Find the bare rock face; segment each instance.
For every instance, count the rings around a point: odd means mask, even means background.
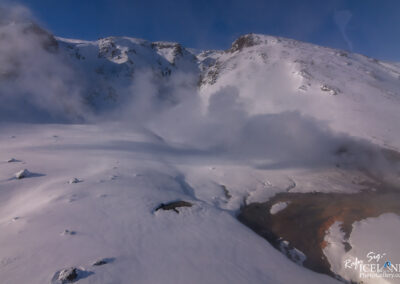
[[[101,39],[99,42],[99,52],[98,57],[101,58],[108,58],[113,59],[111,58],[116,58],[121,55],[121,51],[119,50],[114,42],[112,37],[108,37],[108,38]]]
[[[212,85],[216,83],[218,78],[220,75],[221,69],[223,68],[220,62],[217,61],[214,65],[209,68],[208,71],[202,79],[201,77],[200,84],[200,85],[204,84],[208,84]]]
[[[198,59],[181,45],[182,44],[171,42],[152,42],[150,46],[153,49],[157,51],[163,50],[168,49],[166,50],[171,50],[173,57],[172,61],[170,62],[174,67],[175,65],[180,60],[186,58],[184,57],[191,59],[189,60],[195,61]],[[172,72],[169,69],[168,73]]]
[[[173,49],[173,52],[174,56],[178,56],[178,55],[182,56],[183,54],[183,48],[179,43],[161,42],[154,42],[152,43],[151,44],[151,48],[160,50],[161,49]]]
[[[229,48],[229,52],[234,53],[232,52],[240,51],[245,48],[248,47],[254,46],[260,43],[258,38],[253,34],[249,34],[241,36],[235,41],[234,41],[230,49]]]

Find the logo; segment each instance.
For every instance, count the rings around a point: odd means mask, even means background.
[[[394,263],[388,258],[386,253],[378,253],[371,251],[366,254],[365,261],[356,257],[354,258],[349,258],[344,260],[344,265],[345,269],[352,269],[358,271],[360,278],[400,278],[400,263]]]

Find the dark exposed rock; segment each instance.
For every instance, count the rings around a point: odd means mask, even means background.
[[[107,264],[107,263],[108,262],[103,259],[99,260],[98,260],[93,263],[93,266],[99,266]]]
[[[182,45],[178,43],[162,42],[154,42],[150,44],[151,48],[157,50],[168,49],[172,49],[173,57],[172,65],[175,65],[177,60],[185,55],[189,55],[190,54]],[[192,59],[192,60],[196,60],[196,58],[193,54]]]
[[[313,78],[313,77],[306,69],[302,69],[299,71],[299,75],[303,77],[304,79],[308,79],[309,80]]]
[[[321,90],[325,92],[327,92],[332,95],[336,95],[341,92],[340,91],[338,88],[329,86],[325,84],[324,83],[321,87]]]
[[[189,202],[185,201],[173,201],[175,202],[170,202],[165,204],[163,203],[162,203],[154,210],[157,211],[161,209],[164,210],[172,210],[177,213],[179,214],[179,212],[177,209],[177,208],[182,207],[190,207],[193,205]]]
[[[298,89],[303,91],[307,91],[308,89],[307,85],[301,85]]]
[[[45,176],[44,174],[36,173],[31,172],[26,169],[22,169],[24,170],[21,170],[15,174],[15,179],[20,179],[29,178]],[[25,163],[26,162],[22,163],[25,164]]]
[[[346,57],[347,58],[348,57],[348,53],[344,51],[339,51],[335,54],[342,57]]]
[[[222,69],[222,64],[218,61],[216,61],[213,65],[209,67],[208,71],[205,75],[200,78],[198,86],[199,85],[208,84],[212,85],[215,84],[220,74],[220,70]]]
[[[64,284],[65,283],[72,283],[76,281],[78,277],[78,269],[74,267],[69,268],[65,269],[64,269],[59,272],[58,275],[57,280]]]
[[[112,258],[102,258],[104,259],[100,259],[96,261],[91,265],[95,266],[101,266],[112,262],[116,259]]]
[[[70,179],[68,182],[69,184],[73,184],[81,182],[81,180],[78,180],[80,179],[73,177],[75,178]]]
[[[158,49],[175,48],[173,49],[178,48],[176,47],[181,45],[177,43],[165,42],[154,42],[152,43],[151,44],[151,48],[154,49]]]
[[[225,185],[220,185],[223,191],[226,198],[229,199],[232,197],[232,196],[229,191]]]
[[[76,235],[76,232],[75,231],[67,230],[67,229],[63,231],[62,235]]]
[[[99,49],[98,58],[114,58],[120,55],[122,53],[121,52],[117,47],[113,40],[113,38],[104,38],[99,41]]]
[[[63,284],[74,283],[89,276],[93,274],[94,273],[90,271],[86,271],[86,270],[82,268],[80,269],[75,267],[71,267],[69,268],[63,269],[55,273],[51,281],[52,284]]]
[[[22,179],[27,177],[31,174],[30,173],[27,169],[24,169],[20,171],[15,174],[15,177],[18,179]]]
[[[246,34],[248,35],[243,35],[239,37],[236,41],[234,41],[231,47],[228,51],[232,53],[236,51],[240,51],[244,48],[254,46],[260,43],[257,37],[253,34]]]
[[[174,57],[178,56],[182,56],[183,54],[183,50],[181,45],[180,44],[176,44],[174,48]]]
[[[216,83],[216,82],[218,78],[219,72],[218,68],[214,68],[216,69],[211,69],[207,74],[208,81],[211,85]]]

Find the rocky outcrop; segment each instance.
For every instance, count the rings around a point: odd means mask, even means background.
[[[62,284],[71,283],[75,282],[78,278],[78,269],[74,267],[70,267],[72,268],[67,268],[60,271],[55,274],[53,278],[53,282],[51,283],[58,284]]]
[[[252,34],[247,34],[241,36],[236,40],[233,42],[231,47],[228,51],[232,53],[234,52],[243,50],[245,48],[254,46],[260,43],[260,41],[258,37],[256,35]]]

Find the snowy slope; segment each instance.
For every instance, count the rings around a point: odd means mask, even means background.
[[[307,270],[290,261],[261,238],[235,220],[234,210],[222,209],[227,201],[220,187],[210,186],[207,191],[191,182],[190,175],[185,173],[185,168],[198,169],[209,165],[206,160],[202,162],[194,158],[195,154],[182,150],[182,154],[141,132],[116,131],[115,126],[51,125],[19,125],[1,127],[1,157],[14,156],[19,162],[1,162],[0,190],[0,245],[2,249],[0,255],[1,282],[6,284],[23,283],[49,283],[54,273],[60,269],[75,266],[87,270],[88,276],[78,283],[271,283],[334,283],[333,279]],[[159,203],[180,199],[194,203],[193,207],[180,209],[180,214],[170,211],[153,211]],[[20,181],[11,177],[22,168],[27,168],[34,175]],[[91,263],[100,258],[109,258],[114,260],[103,266],[93,267]],[[75,176],[82,182],[72,184],[67,182]],[[202,178],[203,182],[216,183],[213,179]],[[66,229],[74,233],[73,235],[63,233]],[[233,200],[238,195],[232,190]],[[255,172],[247,180],[253,180]],[[239,167],[235,173],[243,172]]]
[[[73,266],[82,269],[80,283],[324,283],[336,282],[333,278],[310,271],[292,262],[263,239],[235,219],[243,203],[262,202],[279,192],[312,192],[317,191],[353,193],[374,184],[375,180],[359,167],[379,174],[394,166],[381,155],[378,146],[400,150],[399,111],[400,65],[376,60],[359,55],[282,38],[251,34],[241,37],[228,50],[198,52],[170,42],[156,42],[124,37],[112,37],[91,41],[56,38],[28,22],[0,24],[0,35],[10,38],[7,44],[0,45],[0,146],[0,283],[50,283],[56,271]],[[180,212],[155,210],[160,204],[182,199],[193,204],[191,208],[179,208]],[[14,174],[26,168],[30,173],[26,179],[16,179]],[[110,263],[100,266],[92,266],[93,261],[107,257]]]
[[[43,37],[44,31],[27,28],[25,23],[16,32],[14,27],[1,27],[6,35],[14,37],[7,46],[3,46],[0,61],[4,63],[1,72],[4,84],[1,91],[7,95],[2,100],[7,119],[14,117],[27,121],[37,112],[50,115],[40,121],[61,117],[64,112],[69,120],[92,120],[92,114],[100,115],[95,121],[114,111],[119,115],[129,105],[150,104],[168,108],[180,103],[190,96],[201,96],[203,112],[207,111],[211,97],[222,92],[227,92],[238,97],[236,103],[243,105],[243,111],[250,115],[277,114],[288,111],[295,111],[328,124],[331,129],[365,139],[389,148],[399,149],[400,145],[397,126],[399,97],[400,71],[398,64],[380,61],[360,55],[282,38],[253,34],[243,36],[234,42],[229,50],[221,51],[205,51],[198,54],[176,43],[164,42],[149,42],[145,40],[123,37],[111,37],[92,42],[59,38]],[[17,110],[25,107],[26,119]],[[62,82],[54,83],[55,78],[65,78]],[[8,58],[16,58],[17,65]],[[183,89],[188,94],[180,95]],[[44,44],[48,49],[40,50]],[[9,80],[16,77],[17,81]],[[21,67],[15,71],[15,66]]]
[[[398,106],[400,98],[400,69],[398,65],[343,51],[318,46],[289,39],[253,34],[243,36],[233,43],[232,48],[224,52],[203,53],[199,56],[204,70],[203,83],[201,91],[206,100],[219,89],[229,86],[236,89],[247,110],[252,113],[279,113],[283,111],[294,110],[328,122],[333,129],[371,140],[379,144],[398,149],[400,145],[398,125],[394,122],[399,120]],[[208,66],[210,60],[213,60],[212,66]]]
[[[85,99],[97,110],[128,102],[137,91],[133,86],[138,84],[135,78],[142,80],[142,74],[151,74],[145,79],[158,81],[157,92],[162,93],[169,81],[174,81],[174,75],[183,73],[192,78],[190,84],[194,85],[199,81],[199,94],[203,99],[204,109],[208,106],[210,97],[229,88],[229,92],[236,92],[249,115],[279,113],[286,111],[296,111],[328,123],[332,129],[366,139],[383,146],[396,149],[400,147],[397,125],[393,122],[398,120],[400,69],[395,63],[384,62],[361,55],[300,42],[289,39],[253,34],[240,37],[227,51],[205,51],[196,55],[177,43],[159,42],[151,43],[140,39],[111,37],[92,42],[73,40],[58,38],[61,53],[67,53],[78,70],[84,72],[88,82],[95,82],[95,85],[88,83]],[[167,98],[174,101],[180,98]]]
[[[123,37],[109,37],[93,42],[66,39],[58,38],[61,53],[68,56],[74,67],[85,74],[87,93],[83,96],[96,112],[104,108],[109,109],[116,105],[124,103],[132,94],[130,92],[130,86],[138,74],[148,72],[158,80],[165,80],[175,71],[196,73],[198,68],[196,63],[196,59],[194,55],[177,43],[163,42],[150,42],[139,39]]]

